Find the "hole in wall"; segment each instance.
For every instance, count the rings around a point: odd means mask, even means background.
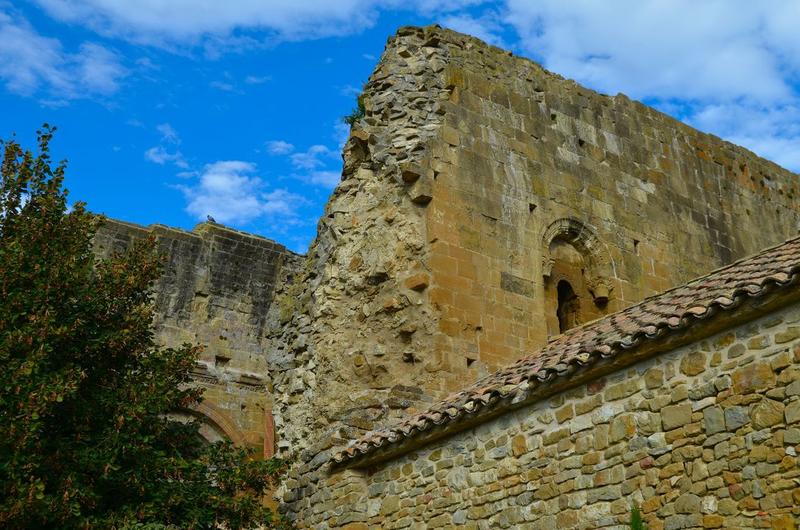
[[[560,280],[557,286],[557,298],[558,303],[556,312],[559,325],[559,332],[563,333],[578,324],[579,304],[579,300],[571,284],[565,280]]]
[[[476,360],[477,359],[467,357],[466,360],[466,366],[469,368]]]
[[[635,254],[638,255],[639,255],[639,247],[640,241],[636,239],[633,239],[633,249]]]
[[[537,207],[537,205],[533,203],[529,203],[528,206],[529,212],[532,213]]]
[[[231,358],[223,356],[217,355],[214,357],[215,366],[222,368],[226,367],[229,363]]]

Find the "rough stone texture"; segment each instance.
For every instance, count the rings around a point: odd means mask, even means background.
[[[630,502],[638,502],[651,530],[690,528],[795,528],[800,518],[800,395],[775,397],[800,379],[800,337],[779,343],[775,340],[800,321],[800,303],[795,302],[766,316],[608,374],[601,388],[594,380],[363,471],[333,468],[321,458],[296,470],[283,497],[285,510],[304,528],[482,528],[627,528]],[[680,370],[700,352],[726,352],[738,345],[745,345],[743,355],[690,376]],[[758,373],[763,380],[768,369],[773,385],[731,385],[744,374]],[[643,375],[656,369],[663,375],[663,384],[651,389]],[[767,347],[747,347],[754,336],[765,336]]]
[[[565,280],[574,290],[575,298],[563,306],[563,324],[572,325],[619,309],[795,234],[798,223],[797,176],[736,146],[696,130],[624,96],[602,96],[479,40],[435,27],[401,29],[390,40],[364,91],[365,118],[354,126],[345,148],[343,177],[327,206],[299,282],[286,295],[291,307],[283,327],[273,331],[272,372],[281,449],[307,461],[354,436],[414,410],[543,345],[549,336],[559,333],[558,284]],[[690,376],[713,361],[700,353],[677,369]]]
[[[154,324],[157,341],[166,346],[178,346],[184,343],[200,344],[205,347],[194,374],[195,383],[205,388],[205,399],[199,410],[186,411],[187,415],[200,416],[203,421],[202,433],[211,440],[225,438],[252,446],[263,446],[267,427],[265,413],[271,408],[270,382],[267,376],[267,353],[271,344],[266,337],[266,329],[277,325],[279,309],[273,302],[276,289],[282,289],[299,266],[301,257],[269,240],[210,223],[199,224],[192,233],[158,225],[146,227],[109,219],[97,233],[94,247],[96,254],[104,257],[115,251],[123,251],[136,239],[152,236],[157,238],[159,251],[167,257],[165,272],[153,290],[157,311]]]
[[[602,96],[476,39],[434,27],[401,29],[390,40],[364,91],[365,117],[353,127],[344,151],[343,175],[319,222],[317,237],[305,259],[268,241],[207,224],[192,233],[111,223],[97,238],[100,253],[152,232],[160,237],[172,263],[158,290],[158,336],[166,345],[188,341],[209,344],[196,381],[208,387],[211,420],[255,444],[263,436],[264,410],[272,401],[280,453],[297,457],[293,477],[285,485],[286,508],[310,527],[507,527],[529,522],[541,528],[614,526],[626,517],[630,498],[640,499],[653,528],[765,526],[784,524],[791,507],[800,501],[794,468],[797,446],[783,443],[800,437],[800,384],[795,380],[800,324],[777,323],[726,335],[702,348],[685,348],[565,394],[381,467],[372,476],[349,470],[325,476],[333,448],[370,429],[410,413],[535,350],[561,330],[617,310],[795,234],[800,217],[797,176],[745,150],[694,129],[622,95]]]

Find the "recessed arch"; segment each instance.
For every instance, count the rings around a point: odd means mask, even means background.
[[[607,302],[613,287],[611,280],[613,276],[613,267],[611,258],[607,248],[598,238],[592,229],[577,219],[571,218],[561,218],[551,223],[545,230],[542,237],[542,273],[544,277],[550,278],[555,261],[551,254],[551,249],[554,242],[562,241],[570,244],[583,256],[585,264],[585,274],[587,285],[596,303],[603,304]]]
[[[237,446],[245,446],[245,438],[242,432],[224,414],[211,404],[206,402],[201,402],[194,405],[189,408],[176,411],[169,414],[170,418],[177,421],[187,422],[191,420],[199,420],[201,425],[200,434],[204,439],[211,443],[227,439]]]

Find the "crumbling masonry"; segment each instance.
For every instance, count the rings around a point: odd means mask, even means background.
[[[186,340],[208,344],[197,381],[209,388],[207,405],[215,417],[196,411],[215,433],[296,457],[297,464],[282,493],[286,511],[302,525],[318,527],[553,527],[552,515],[570,510],[568,527],[594,528],[622,523],[631,499],[644,502],[652,529],[700,501],[710,523],[748,525],[743,514],[783,503],[752,480],[769,480],[783,464],[770,429],[782,429],[780,445],[793,437],[788,416],[779,423],[737,423],[726,448],[694,441],[697,449],[680,451],[684,422],[713,404],[726,419],[732,407],[795,407],[798,398],[788,390],[800,371],[797,354],[784,354],[775,333],[795,333],[796,309],[781,313],[780,323],[753,311],[757,324],[683,345],[663,360],[648,360],[638,369],[597,376],[620,396],[612,399],[585,386],[516,411],[512,420],[497,419],[421,452],[410,445],[402,457],[369,449],[375,477],[334,456],[365,432],[414,416],[483,376],[541,350],[551,339],[611,317],[649,297],[791,237],[800,225],[798,176],[737,146],[698,131],[628,97],[600,95],[479,40],[436,27],[406,27],[393,36],[364,90],[365,117],[354,125],[344,151],[343,175],[319,222],[317,236],[306,257],[296,256],[274,243],[208,223],[191,234],[153,227],[171,259],[168,276],[159,287],[159,335],[166,344]],[[762,383],[736,383],[738,363],[753,363],[754,375],[788,387],[780,397],[768,396]],[[114,222],[97,239],[108,247],[142,235],[148,230]],[[766,447],[751,463],[711,465],[706,450],[718,461],[745,447]],[[637,409],[640,399],[657,400],[658,408],[616,424],[611,417]],[[753,341],[767,335],[770,375],[761,366]],[[400,496],[386,483],[402,476],[413,495]],[[647,456],[659,470],[652,485],[639,460]],[[736,403],[716,401],[733,377]],[[538,451],[535,462],[522,463],[544,471],[524,476],[518,463]],[[590,412],[610,400],[606,421],[595,422]],[[675,528],[705,525],[700,519],[672,519]],[[697,493],[681,477],[710,483]],[[785,508],[774,513],[790,522],[798,515]],[[596,435],[591,453],[584,426]],[[744,494],[722,495],[736,483]],[[502,490],[493,502],[484,496]],[[710,383],[717,391],[696,390]],[[800,480],[790,473],[780,480]]]

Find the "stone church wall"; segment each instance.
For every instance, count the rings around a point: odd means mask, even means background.
[[[365,117],[354,126],[345,148],[343,177],[327,205],[302,274],[288,297],[291,308],[282,327],[272,332],[277,422],[285,451],[307,461],[330,446],[403,415],[539,348],[558,327],[555,294],[559,280],[569,280],[577,296],[578,322],[616,310],[797,233],[799,212],[797,176],[739,147],[693,129],[624,96],[604,97],[477,39],[435,27],[405,27],[390,38],[379,63],[364,88]]]
[[[485,366],[493,370],[516,360],[522,352],[533,351],[558,331],[554,285],[566,278],[575,288],[580,306],[580,321],[585,322],[617,310],[790,237],[800,228],[800,180],[798,176],[739,147],[694,129],[654,109],[621,95],[606,97],[549,72],[533,62],[466,36],[440,31],[441,46],[447,50],[447,64],[442,74],[450,96],[442,105],[443,122],[434,141],[429,142],[426,163],[432,170],[430,201],[424,217],[429,248],[425,264],[430,270],[429,300],[438,316],[437,350],[442,352],[442,364],[449,372],[476,374]],[[562,270],[549,245],[560,242],[574,246],[579,256]],[[462,378],[446,378],[445,390],[455,390]],[[608,299],[596,304],[600,289]]]
[[[638,503],[651,530],[690,528],[756,528],[795,529],[800,514],[800,304],[795,303],[763,317],[655,357],[528,406],[366,470],[330,470],[322,453],[287,482],[284,508],[305,528],[389,529],[466,528],[501,528],[564,529],[626,528],[632,502]]]
[[[104,257],[115,251],[124,251],[135,239],[156,236],[159,250],[167,259],[164,274],[154,289],[156,312],[154,326],[157,341],[165,346],[176,347],[184,343],[204,345],[204,350],[194,375],[195,382],[205,388],[205,399],[199,410],[187,411],[190,415],[200,416],[204,423],[204,431],[210,439],[229,438],[236,442],[259,447],[263,445],[269,419],[265,415],[271,408],[270,382],[267,375],[267,353],[270,348],[266,328],[276,325],[278,309],[273,304],[274,294],[298,268],[301,257],[269,240],[210,223],[199,224],[191,233],[156,224],[148,227],[107,219],[95,237],[95,253]]]

